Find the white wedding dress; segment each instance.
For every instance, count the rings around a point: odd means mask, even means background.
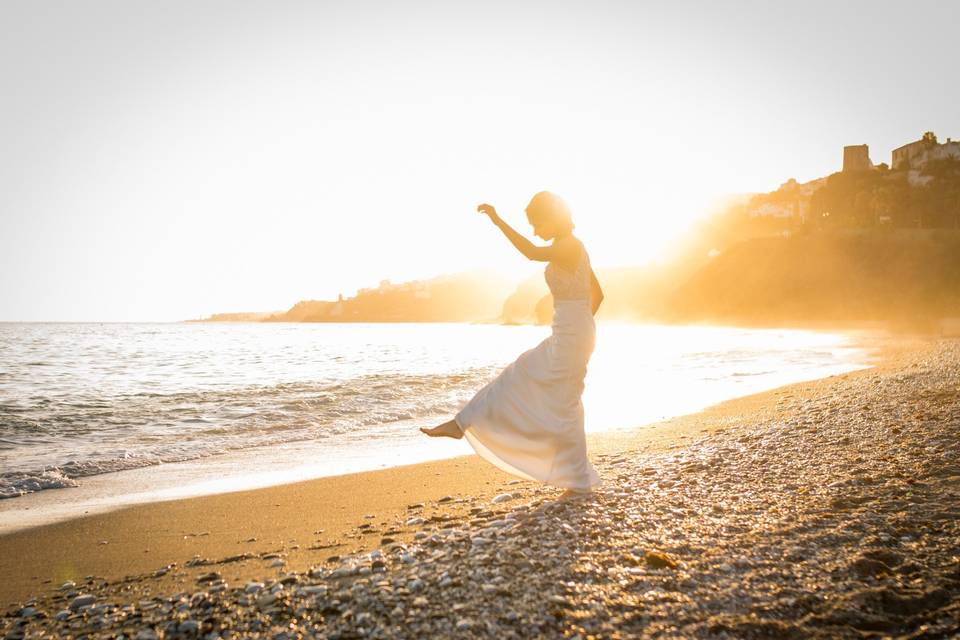
[[[524,352],[479,391],[455,416],[456,422],[477,454],[510,474],[554,486],[586,492],[600,484],[600,478],[587,458],[584,428],[584,408],[581,400],[588,361],[594,349],[596,329],[590,302],[591,285],[589,257],[581,242],[581,257],[573,272],[551,262],[545,267],[545,279],[554,300],[552,333],[535,347]]]

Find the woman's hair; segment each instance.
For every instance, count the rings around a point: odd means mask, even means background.
[[[552,192],[546,191],[542,191],[535,194],[526,208],[528,215],[535,213],[547,215],[552,218],[560,229],[568,232],[573,230],[575,225],[572,220],[572,215],[568,206],[562,198]]]

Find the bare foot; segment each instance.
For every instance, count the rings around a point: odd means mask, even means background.
[[[431,437],[449,437],[459,439],[463,437],[463,434],[456,422],[453,419],[436,427],[428,429],[421,427],[420,431]]]

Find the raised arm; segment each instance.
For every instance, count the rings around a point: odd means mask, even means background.
[[[547,246],[537,246],[514,229],[498,215],[493,206],[485,204],[478,206],[478,211],[487,214],[492,222],[497,226],[517,249],[522,254],[530,260],[548,262],[554,261],[567,264],[571,263],[576,259],[578,247],[576,241],[571,238],[566,238]]]

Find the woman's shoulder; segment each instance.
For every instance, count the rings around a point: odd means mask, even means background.
[[[585,246],[582,241],[571,234],[561,239],[555,240],[554,245],[562,247],[562,257],[558,257],[550,262],[560,264],[566,271],[573,271],[584,261],[590,261]]]
[[[554,244],[563,244],[572,249],[583,250],[585,252],[586,248],[582,240],[571,234],[555,241]]]
[[[580,239],[572,235],[570,237],[573,239],[578,247],[580,253],[584,256],[588,255],[587,249],[584,242]]]

